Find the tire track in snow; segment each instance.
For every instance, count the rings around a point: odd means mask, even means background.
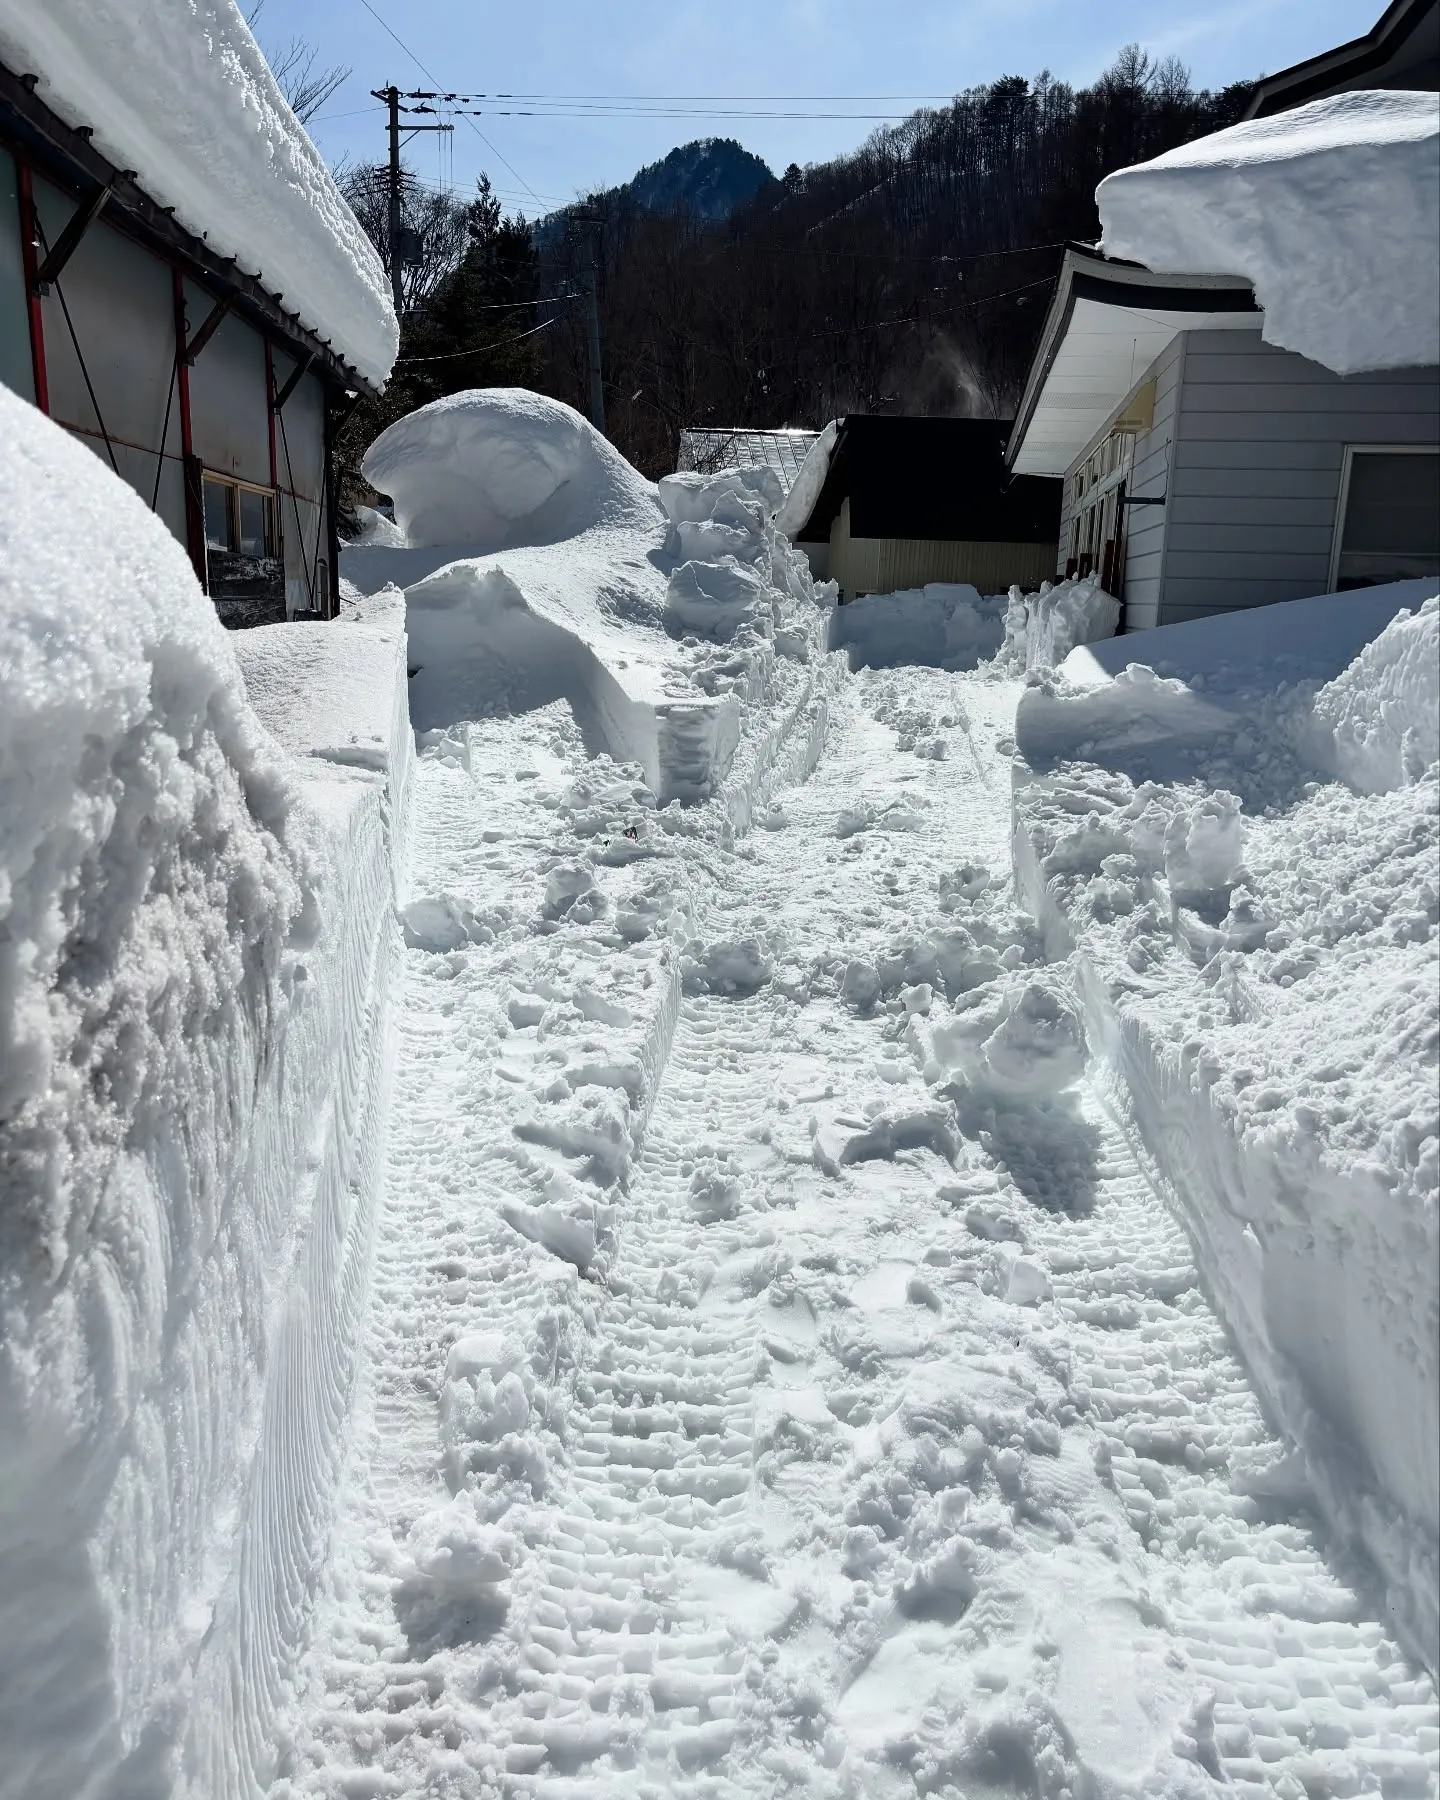
[[[685,998],[639,1161],[609,1236],[605,1286],[578,1283],[503,1221],[509,1166],[489,1143],[463,1165],[473,1203],[455,1209],[456,1161],[440,1144],[460,1098],[484,1122],[505,1079],[443,971],[426,969],[406,1048],[395,1159],[408,1173],[382,1248],[385,1388],[373,1441],[369,1524],[382,1552],[353,1563],[305,1774],[293,1791],[445,1795],[1022,1793],[1056,1797],[1092,1783],[1198,1796],[1222,1782],[1258,1799],[1433,1791],[1437,1718],[1432,1685],[1408,1671],[1366,1601],[1332,1570],[1287,1463],[1199,1286],[1191,1250],[1088,1085],[1059,1106],[970,1119],[947,1146],[905,1011],[845,999],[851,963],[882,970],[893,934],[929,916],[957,867],[1004,858],[1009,806],[985,754],[1012,701],[1003,688],[919,674],[857,680],[820,766],[725,868],[704,928],[714,943],[763,942],[771,978],[750,998],[694,991]],[[554,1340],[547,1387],[530,1394],[528,1433],[484,1441],[484,1480],[503,1486],[523,1549],[492,1615],[483,1583],[438,1594],[401,1543],[434,1469],[438,1368],[477,1312],[498,1339],[532,1342],[539,1314]],[[942,916],[961,989],[1039,955],[962,882]],[[437,788],[425,858],[439,870],[488,853]],[[948,758],[895,756],[897,733],[950,746]],[[956,693],[974,717],[940,725]],[[506,848],[515,872],[541,841]],[[504,1465],[539,1446],[546,1468]]]

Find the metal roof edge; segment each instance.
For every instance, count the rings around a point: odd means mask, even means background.
[[[1241,118],[1242,122],[1282,111],[1323,95],[1336,75],[1359,75],[1384,62],[1418,29],[1438,0],[1393,0],[1371,29],[1353,39],[1257,81]]]

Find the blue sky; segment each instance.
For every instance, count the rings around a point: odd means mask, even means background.
[[[845,113],[843,118],[563,117],[507,117],[491,110],[444,138],[418,138],[408,154],[422,176],[468,187],[484,169],[508,205],[534,215],[591,187],[621,182],[678,143],[706,135],[732,135],[776,168],[825,158],[859,143],[881,116],[901,117],[924,99],[1012,73],[1031,75],[1043,68],[1078,85],[1091,80],[1127,40],[1185,60],[1199,84],[1216,86],[1288,65],[1368,29],[1383,7],[1379,0],[633,0],[371,0],[371,5],[442,85],[467,91],[554,96],[734,96],[737,109]],[[384,115],[366,91],[393,80],[402,87],[432,85],[360,0],[266,0],[258,34],[266,43],[301,35],[316,44],[325,60],[351,65],[355,73],[311,128],[328,159],[378,157],[384,153]]]

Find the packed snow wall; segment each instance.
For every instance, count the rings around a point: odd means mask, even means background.
[[[1440,1655],[1440,1290],[1440,1172],[1435,1009],[1440,836],[1436,795],[1440,603],[1418,581],[1360,595],[1328,596],[1121,639],[1132,661],[1112,675],[1087,651],[1030,687],[1017,715],[1016,862],[1018,881],[1056,956],[1074,954],[1091,1043],[1113,1075],[1112,1099],[1188,1223],[1207,1282],[1294,1457],[1276,1479],[1317,1506],[1341,1543],[1362,1552],[1379,1575],[1396,1633],[1433,1670]],[[1376,640],[1362,649],[1359,614],[1368,616]],[[1328,653],[1333,680],[1315,690]]]
[[[341,667],[315,717],[322,740],[282,747],[247,700],[243,673],[180,548],[132,491],[34,410],[0,391],[0,453],[10,499],[0,527],[0,1622],[0,1796],[39,1800],[106,1794],[232,1796],[264,1781],[270,1718],[296,1652],[326,1523],[374,1212],[387,1071],[383,1014],[393,936],[392,851],[404,795],[404,649],[394,624],[330,629]],[[290,625],[247,644],[258,697],[283,717],[284,684],[265,672],[298,665],[307,628]]]

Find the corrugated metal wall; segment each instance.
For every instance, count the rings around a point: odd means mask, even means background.
[[[865,593],[887,593],[922,587],[931,582],[970,583],[983,594],[1004,593],[1012,583],[1031,591],[1053,575],[1056,553],[1053,544],[854,538],[849,534],[850,504],[846,498],[831,530],[827,574],[840,584],[842,598],[847,601]]]
[[[89,227],[58,281],[40,301],[50,413],[137,491],[182,544],[188,542],[181,407],[176,365],[175,277],[169,264],[108,224],[103,216]],[[324,384],[314,371],[301,378],[276,422],[273,457],[265,338],[254,327],[234,315],[225,317],[188,369],[192,452],[205,469],[277,492],[275,512],[285,566],[285,602],[287,611],[329,611],[328,535],[326,530]],[[0,380],[31,401],[35,397],[14,159],[0,150]],[[37,174],[33,178],[36,207],[45,242],[54,245],[74,212],[75,199]],[[182,286],[187,337],[192,338],[212,313],[213,296],[187,279]],[[281,387],[295,365],[277,350],[274,357],[274,382]]]

